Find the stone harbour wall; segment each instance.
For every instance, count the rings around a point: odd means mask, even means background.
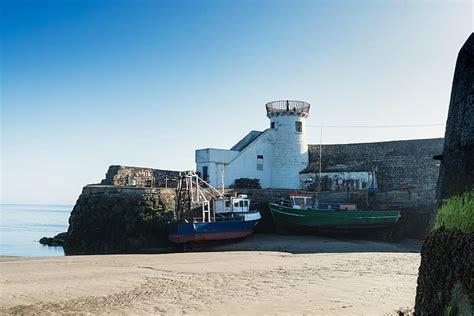
[[[175,193],[174,189],[156,188],[137,188],[127,187],[123,188],[100,185],[89,185],[84,188],[71,213],[66,241],[64,245],[66,255],[80,254],[117,253],[140,252],[144,249],[157,247],[167,244],[167,239],[165,227],[167,222],[173,218],[174,199]]]
[[[321,167],[323,172],[344,171],[359,171],[363,170],[368,171],[375,170],[379,191],[386,191],[399,190],[403,184],[412,191],[435,190],[439,171],[439,161],[433,160],[433,156],[441,154],[443,150],[443,138],[408,140],[370,143],[347,144],[337,145],[322,145],[322,163]],[[320,145],[309,145],[309,166],[300,173],[318,173],[319,169]]]
[[[118,165],[111,165],[108,170],[105,177],[101,182],[102,185],[109,185],[121,187],[127,186],[142,187],[175,187],[176,183],[175,178],[179,175],[179,171],[157,169],[140,167],[134,167]]]

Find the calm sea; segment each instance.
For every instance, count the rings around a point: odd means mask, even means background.
[[[50,247],[42,245],[38,242],[41,237],[52,237],[59,233],[67,231],[69,215],[73,207],[72,205],[20,205],[4,204],[0,206],[0,255],[17,256],[63,256],[64,252],[62,247]]]

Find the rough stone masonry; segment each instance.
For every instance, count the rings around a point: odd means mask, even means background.
[[[414,315],[474,315],[474,231],[448,230],[438,228],[427,235],[422,248]],[[459,195],[474,189],[474,33],[472,33],[459,52],[455,70],[445,135],[444,151],[441,160],[440,175],[438,179],[437,192],[438,202],[441,206],[442,200],[455,195]]]
[[[442,156],[437,188],[436,197],[439,203],[444,199],[474,189],[474,32],[466,42],[459,52],[455,70],[445,135],[444,150]]]

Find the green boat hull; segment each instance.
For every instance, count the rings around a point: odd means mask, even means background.
[[[275,204],[268,204],[276,227],[278,231],[284,231],[291,229],[307,228],[324,231],[330,231],[372,229],[392,227],[396,224],[400,217],[400,211],[394,210],[341,210],[319,209],[312,209],[304,210],[296,209]]]

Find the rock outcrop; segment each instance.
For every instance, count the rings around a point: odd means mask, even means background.
[[[64,246],[65,242],[67,238],[67,232],[62,232],[64,233],[60,233],[53,237],[44,237],[39,240],[39,244],[40,243],[44,245],[55,247],[58,246]]]
[[[118,253],[140,252],[147,248],[154,248],[167,244],[166,223],[173,218],[174,189],[160,188],[126,188],[98,185],[89,185],[84,188],[72,211],[69,221],[68,237],[64,246],[66,255],[77,254]]]
[[[415,315],[472,315],[474,304],[474,233],[467,233],[459,231],[449,231],[441,229],[429,233],[424,242],[421,253],[421,262],[419,271],[415,310]]]
[[[444,141],[444,147],[438,180],[436,197],[439,202],[452,196],[459,195],[474,188],[474,32],[470,36],[459,52],[455,70],[445,134]]]
[[[442,227],[431,232],[426,236],[421,253],[421,263],[419,271],[415,310],[414,315],[474,315],[474,231],[462,231],[455,227],[447,230]],[[437,193],[438,208],[446,198],[461,195],[474,189],[474,32],[460,50],[455,70],[449,110],[446,128],[444,150],[441,159],[440,174],[437,185]],[[457,213],[461,216],[466,216],[465,220],[471,220],[468,213]],[[456,208],[451,211],[456,212]]]

